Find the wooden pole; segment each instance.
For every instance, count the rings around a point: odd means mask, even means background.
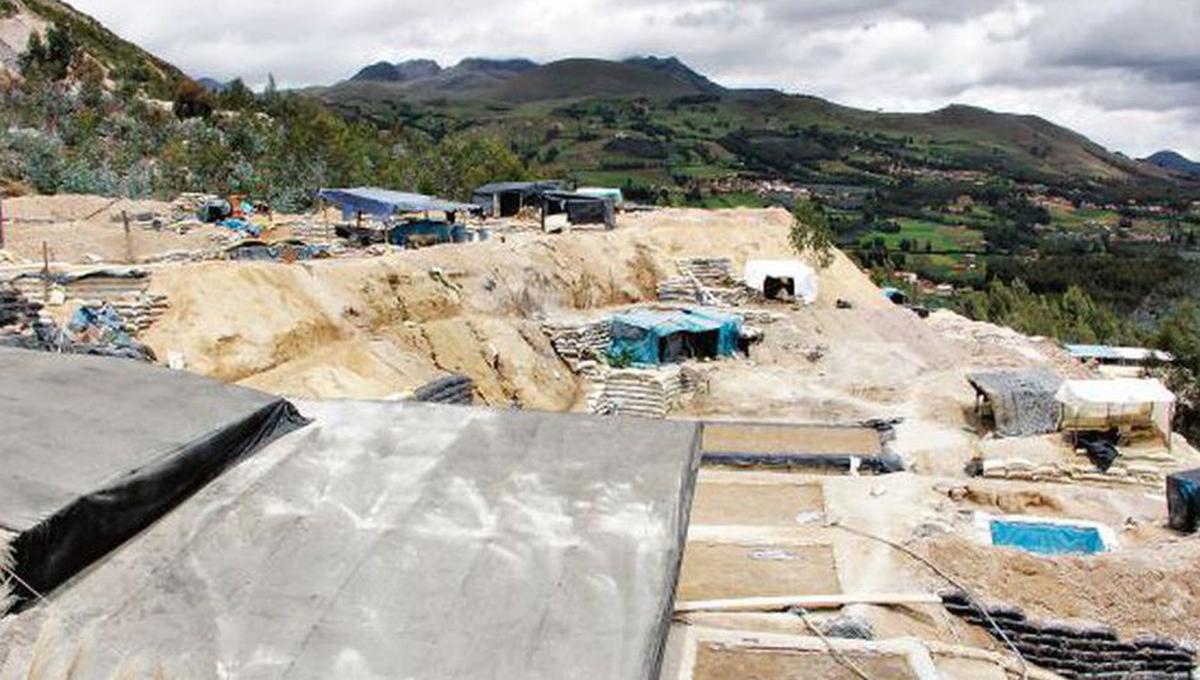
[[[5,229],[3,205],[4,197],[4,192],[0,189],[0,250],[5,249]]]
[[[43,240],[42,244],[43,258],[43,303],[49,303],[50,278],[49,261],[48,246],[47,242]]]
[[[124,209],[121,214],[123,223],[125,247],[125,259],[126,263],[131,264],[134,262],[133,255],[133,247],[132,243],[129,218],[127,213]]]

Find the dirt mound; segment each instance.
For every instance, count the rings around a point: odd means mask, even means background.
[[[1027,336],[1010,328],[980,321],[975,321],[948,310],[939,310],[930,315],[928,323],[938,334],[960,346],[969,355],[972,367],[993,369],[1020,368],[1036,365],[1046,366],[1064,377],[1092,377],[1088,369],[1072,357],[1054,341],[1044,338]]]
[[[962,538],[948,537],[921,545],[921,550],[934,562],[974,588],[978,597],[1020,606],[1033,618],[1077,618],[1111,624],[1124,636],[1150,632],[1192,642],[1200,641],[1200,619],[1194,614],[1200,610],[1200,573],[1195,568],[1200,548],[1194,541],[1179,541],[1085,557],[1039,557],[1019,550],[978,545]]]

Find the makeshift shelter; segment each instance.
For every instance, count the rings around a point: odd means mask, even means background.
[[[422,194],[401,192],[372,187],[358,187],[349,189],[321,189],[318,193],[318,197],[342,207],[344,218],[351,219],[358,214],[374,216],[385,219],[401,213],[416,213],[443,212],[448,214],[477,212],[480,208],[472,203],[460,203]]]
[[[0,556],[12,550],[14,580],[0,578],[0,613],[8,586],[18,607],[48,592],[156,520],[224,470],[278,436],[304,424],[289,403],[277,397],[146,364],[108,358],[27,351],[0,347],[0,432],[3,438],[3,472],[0,476]]]
[[[566,213],[569,224],[604,224],[609,230],[616,227],[615,205],[610,199],[586,195],[573,192],[546,192],[541,197],[545,214],[555,214]]]
[[[541,207],[542,196],[549,192],[566,192],[566,184],[560,181],[541,180],[522,182],[498,182],[482,185],[474,190],[472,201],[486,215],[493,217],[506,217],[515,215],[527,205]]]
[[[575,193],[584,196],[606,199],[610,201],[618,208],[622,205],[624,200],[622,190],[618,188],[594,187],[580,187],[575,190]]]
[[[704,308],[678,310],[635,309],[612,317],[612,339],[609,351],[610,356],[638,364],[656,364],[677,362],[690,358],[710,358],[733,355],[737,349],[743,323],[742,317]]]
[[[981,372],[968,374],[967,379],[976,392],[976,412],[985,425],[992,424],[997,433],[1004,436],[1029,436],[1057,431],[1059,425],[1060,409],[1056,394],[1062,384],[1062,379],[1044,368],[1018,371]]]
[[[883,287],[881,290],[881,295],[896,305],[903,305],[908,303],[908,295],[899,289],[894,287]]]
[[[817,274],[814,269],[798,260],[748,260],[745,267],[744,284],[770,298],[776,298],[782,291],[797,299],[802,300],[808,305],[816,301],[819,287]]]
[[[1200,468],[1168,475],[1166,483],[1169,521],[1170,527],[1176,530],[1190,533],[1195,532],[1200,524]]]
[[[329,402],[299,404],[313,422],[230,470],[127,545],[120,555],[91,569],[51,599],[0,626],[0,650],[6,649],[5,635],[32,641],[45,623],[45,644],[11,647],[15,656],[39,654],[38,668],[57,678],[56,665],[72,664],[71,678],[110,679],[119,664],[136,659],[165,677],[312,678],[480,678],[649,680],[658,677],[696,476],[696,424],[486,409],[407,402]],[[90,643],[84,660],[72,644],[87,635]]]
[[[1120,429],[1125,432],[1149,428],[1156,430],[1169,444],[1175,404],[1175,395],[1157,379],[1118,378],[1103,380],[1066,380],[1054,396],[1061,406],[1063,429],[1071,431]]]

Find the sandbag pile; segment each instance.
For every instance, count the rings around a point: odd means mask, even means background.
[[[142,292],[144,293],[125,295],[110,301],[110,305],[119,313],[127,327],[135,334],[143,332],[162,317],[169,307],[168,298],[165,294]]]
[[[547,336],[556,352],[575,373],[589,373],[598,369],[611,343],[611,322],[606,319],[601,321],[578,323],[550,322],[542,324],[543,331]]]
[[[1112,627],[1100,624],[1028,619],[1023,611],[1015,607],[1000,605],[982,606],[960,590],[941,592],[944,608],[972,624],[986,628],[998,641],[1009,640],[1030,663],[1070,678],[1136,678],[1191,679],[1196,650],[1171,640],[1152,635],[1141,635],[1122,641]]]
[[[9,284],[0,284],[0,343],[9,346],[24,346],[26,342],[35,341],[39,331],[43,333],[53,333],[53,323],[42,315],[43,304],[28,299],[20,290]]]
[[[696,285],[696,281],[690,277],[683,276],[663,278],[657,285],[657,299],[662,302],[687,303],[700,303],[702,296],[701,289]]]
[[[589,412],[596,414],[607,414],[659,418],[663,418],[680,402],[690,383],[680,366],[652,370],[632,369],[616,370],[608,373],[589,399]]]
[[[681,276],[667,278],[660,282],[658,288],[658,300],[666,302],[683,302],[722,306],[738,306],[759,300],[761,296],[755,291],[743,284],[734,277],[732,260],[728,258],[688,258],[675,261]]]
[[[689,258],[676,260],[676,265],[684,277],[693,277],[705,286],[717,288],[730,286],[735,282],[732,259],[728,258]]]
[[[448,376],[434,380],[416,389],[413,394],[413,398],[417,401],[436,403],[460,405],[472,405],[474,401],[474,384],[471,378],[458,374],[453,374]]]

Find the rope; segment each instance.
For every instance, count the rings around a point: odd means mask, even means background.
[[[801,607],[794,607],[788,611],[800,617],[805,624],[826,646],[832,657],[839,663],[846,667],[863,680],[871,680],[870,676],[846,656],[842,654],[816,625],[809,618],[807,610]]]
[[[940,577],[965,594],[973,607],[980,612],[990,625],[992,629],[1008,647],[1019,660],[1021,664],[1021,680],[1028,680],[1029,674],[1029,663],[1008,636],[983,606],[980,605],[970,590],[952,576],[928,559],[905,546],[888,539],[857,528],[841,524],[837,521],[832,521],[827,526],[836,527],[851,533],[880,542],[897,550],[928,567]]]

